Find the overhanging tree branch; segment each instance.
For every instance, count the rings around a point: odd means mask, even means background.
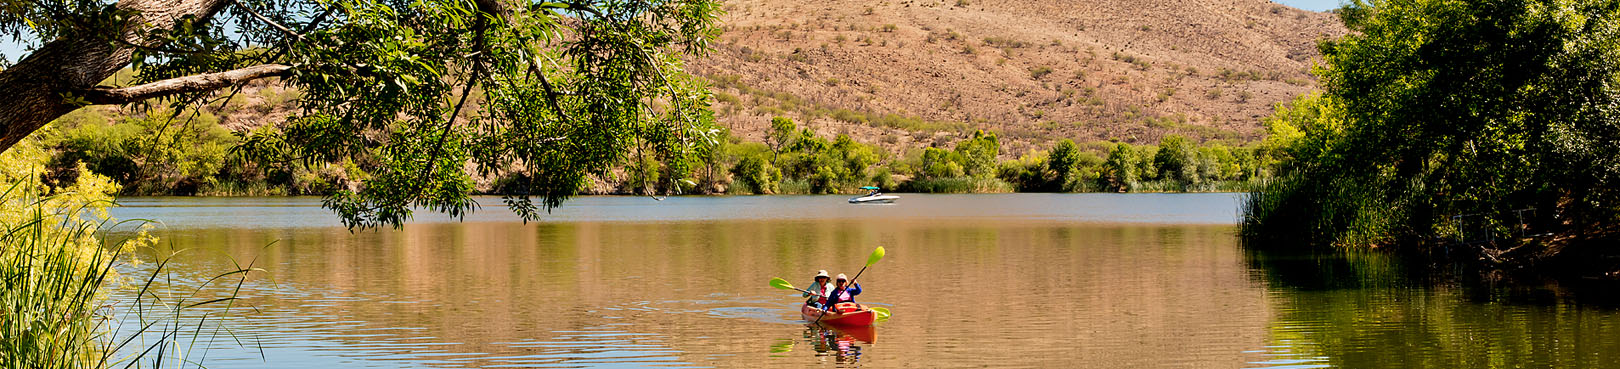
[[[305,38],[301,34],[290,29],[285,26],[270,19],[259,13],[250,7],[238,1],[233,0],[232,3],[259,21],[282,32],[299,40],[303,40]]]
[[[92,87],[82,91],[85,100],[92,104],[124,104],[179,94],[215,90],[259,79],[291,75],[292,66],[276,64],[267,64],[222,72],[192,75],[174,78],[133,86],[116,88],[105,86]]]

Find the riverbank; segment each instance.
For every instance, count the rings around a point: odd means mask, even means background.
[[[863,186],[877,186],[888,191],[922,193],[1104,192],[1216,192],[1249,190],[1268,178],[1277,159],[1260,143],[1241,144],[1221,141],[1195,142],[1174,134],[1153,145],[1107,142],[1077,143],[1063,139],[1047,149],[1015,155],[1003,152],[997,133],[980,131],[963,134],[952,147],[933,147],[895,153],[877,143],[861,142],[848,135],[822,137],[784,117],[773,119],[773,134],[761,143],[726,134],[721,135],[700,155],[677,165],[633,154],[617,166],[589,175],[578,189],[579,194],[857,194]],[[243,143],[253,132],[236,132],[220,125],[217,117],[207,111],[153,109],[115,115],[96,109],[81,109],[57,121],[25,142],[48,155],[42,181],[53,188],[75,184],[78,164],[121,184],[118,195],[244,196],[324,195],[342,190],[354,191],[384,165],[354,161],[324,162],[264,157],[244,149]],[[523,193],[529,174],[504,170],[487,171],[469,164],[466,169],[473,193],[499,195]]]

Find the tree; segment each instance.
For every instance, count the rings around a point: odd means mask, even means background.
[[[781,171],[774,167],[764,159],[753,156],[746,156],[731,168],[731,173],[737,177],[739,182],[753,194],[771,194],[776,192],[778,183],[782,176]]]
[[[12,96],[0,108],[0,150],[7,149],[57,117],[87,105],[135,103],[159,99],[176,107],[203,105],[228,96],[246,82],[264,79],[304,92],[299,114],[245,138],[239,152],[273,163],[324,162],[353,159],[372,174],[358,191],[334,191],[323,201],[351,226],[397,225],[410,217],[414,206],[461,216],[474,206],[467,196],[472,181],[462,168],[471,162],[479,175],[516,171],[528,179],[506,203],[526,221],[578,191],[587,176],[628,159],[632,151],[663,161],[672,173],[685,173],[686,158],[717,139],[703,83],[683,73],[680,55],[703,55],[718,33],[719,2],[711,0],[622,0],[526,2],[504,0],[332,1],[120,0],[112,4],[95,1],[43,0],[0,6],[0,32],[25,41],[35,50],[0,74],[0,90]],[[126,86],[97,85],[126,66],[135,70],[138,84]],[[482,108],[467,110],[475,94]],[[542,197],[538,207],[529,198]]]
[[[987,178],[995,175],[997,161],[1000,151],[1000,146],[997,136],[992,132],[986,132],[978,129],[970,139],[960,142],[955,149],[956,153],[962,157],[960,164],[966,175],[978,178]]]
[[[871,179],[867,174],[868,168],[879,161],[879,156],[872,148],[854,141],[848,134],[841,134],[836,137],[832,147],[842,167],[839,171],[842,175],[840,181],[847,183],[857,183]]]
[[[922,179],[935,179],[959,177],[964,175],[963,166],[952,158],[953,154],[952,152],[933,147],[929,147],[924,149],[921,159],[918,177]]]
[[[772,118],[771,123],[771,129],[768,133],[766,139],[766,144],[771,148],[773,156],[772,158],[773,162],[782,149],[790,146],[792,141],[795,137],[797,127],[791,118],[777,116]]]
[[[1081,162],[1081,153],[1078,147],[1072,140],[1064,139],[1055,145],[1048,155],[1046,165],[1055,175],[1055,180],[1058,184],[1057,188],[1059,189],[1071,179],[1079,169]]]
[[[1524,222],[1538,232],[1562,233],[1561,242],[1614,238],[1609,232],[1620,213],[1620,145],[1620,79],[1620,22],[1620,9],[1615,1],[1489,0],[1483,1],[1395,0],[1370,3],[1358,0],[1339,14],[1353,33],[1321,45],[1325,66],[1319,70],[1325,88],[1320,98],[1297,101],[1291,110],[1282,110],[1268,127],[1294,136],[1278,142],[1296,164],[1247,203],[1243,233],[1249,237],[1286,238],[1293,244],[1424,246],[1438,236],[1455,234],[1454,215],[1475,214],[1485,229],[1503,237],[1521,229],[1518,208],[1540,209]],[[1546,249],[1577,256],[1598,248],[1570,246]]]
[[[1196,156],[1196,148],[1183,136],[1171,134],[1161,139],[1157,152],[1153,158],[1153,163],[1158,169],[1158,177],[1162,180],[1176,181],[1185,184],[1198,182],[1198,165]]]
[[[1120,192],[1128,191],[1139,179],[1138,163],[1140,159],[1135,149],[1125,143],[1118,143],[1110,152],[1108,157],[1103,164],[1103,179],[1107,181],[1102,185],[1108,189]]]

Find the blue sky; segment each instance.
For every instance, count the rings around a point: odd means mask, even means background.
[[[1316,11],[1325,11],[1338,8],[1344,0],[1272,0],[1278,3],[1302,9]],[[8,39],[0,39],[0,53],[6,56],[13,63],[20,59],[22,55],[22,49],[21,45]]]
[[[1342,5],[1342,0],[1274,0],[1275,2],[1306,10],[1319,11],[1325,11],[1338,8]]]

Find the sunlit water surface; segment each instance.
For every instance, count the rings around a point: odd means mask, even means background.
[[[162,221],[163,246],[153,256],[181,250],[167,267],[165,292],[187,292],[237,265],[264,268],[241,284],[236,306],[205,305],[192,312],[225,315],[223,329],[187,352],[211,367],[845,367],[914,368],[961,367],[1589,367],[1620,366],[1620,318],[1609,308],[1583,306],[1556,298],[1513,304],[1442,285],[1403,282],[1379,257],[1320,260],[1269,256],[1243,250],[1234,236],[1240,194],[1022,195],[906,195],[894,205],[849,205],[836,196],[686,197],[658,201],[643,197],[589,197],[574,199],[539,222],[522,223],[502,209],[498,198],[480,199],[487,207],[459,222],[432,214],[400,228],[349,232],[313,198],[128,198],[114,216]],[[803,287],[818,269],[855,275],[874,246],[886,246],[888,256],[860,276],[863,303],[891,308],[895,316],[868,330],[830,330],[807,326],[797,315],[798,294],[771,288],[766,281],[779,275]],[[192,301],[217,296],[236,281],[225,277]],[[128,276],[149,275],[156,262],[123,268]],[[1360,272],[1344,277],[1346,265],[1375,265]]]

